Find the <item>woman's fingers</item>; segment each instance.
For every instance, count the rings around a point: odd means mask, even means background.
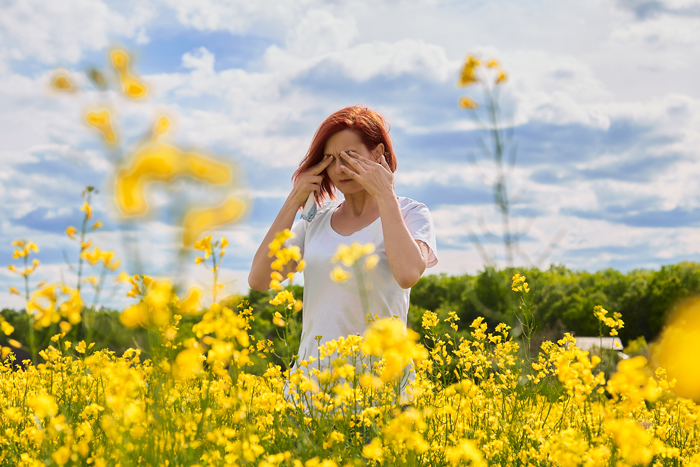
[[[360,163],[361,159],[357,156],[354,156],[347,153],[347,152],[344,151],[340,153],[340,157],[346,162],[346,164],[352,167],[357,170],[360,168],[366,168]]]
[[[325,156],[324,155],[324,159],[309,170],[309,172],[315,175],[319,174],[328,167],[333,160],[333,157]]]

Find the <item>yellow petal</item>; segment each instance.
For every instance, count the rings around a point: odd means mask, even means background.
[[[203,290],[197,287],[191,287],[185,297],[181,302],[181,310],[183,314],[189,315],[198,313],[201,309],[201,300],[203,296]]]
[[[196,376],[202,373],[202,354],[198,349],[190,348],[182,351],[178,354],[175,360],[175,365],[173,365],[173,373],[176,379],[188,379]]]
[[[52,82],[52,86],[55,90],[60,91],[71,91],[75,90],[75,86],[67,75],[62,73],[57,73]]]
[[[126,73],[128,69],[129,55],[125,51],[121,50],[115,50],[111,52],[110,56],[112,64],[117,71],[121,73]]]
[[[165,116],[160,116],[157,120],[155,124],[153,129],[153,133],[154,137],[157,137],[167,133],[171,125],[170,120]]]
[[[379,256],[375,254],[370,256],[369,256],[365,259],[364,266],[364,270],[367,271],[371,271],[375,268],[379,261]]]
[[[333,281],[338,283],[342,283],[346,281],[351,277],[349,273],[348,273],[342,268],[338,266],[338,267],[334,268],[330,275],[330,276]]]
[[[459,102],[460,107],[464,109],[474,109],[478,108],[478,103],[477,103],[468,97],[462,97]]]
[[[141,326],[146,326],[148,323],[148,314],[146,305],[142,302],[139,302],[138,304],[130,306],[123,311],[119,316],[120,322],[126,327],[132,329]]]
[[[9,335],[13,333],[14,332],[14,328],[11,324],[4,320],[3,319],[0,323],[0,329],[5,335]]]
[[[183,244],[188,247],[193,244],[194,240],[207,230],[240,220],[245,212],[247,205],[244,201],[233,197],[228,199],[222,204],[216,207],[203,209],[195,211],[190,211],[185,217],[184,221]]]
[[[117,138],[111,122],[111,114],[106,108],[101,110],[88,112],[85,117],[87,124],[101,132],[106,142],[110,144],[116,144]]]

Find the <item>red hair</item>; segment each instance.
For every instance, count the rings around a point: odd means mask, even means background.
[[[300,175],[322,161],[327,140],[334,134],[346,129],[354,130],[361,138],[364,145],[372,152],[381,142],[384,147],[384,157],[392,172],[396,171],[397,163],[389,133],[390,127],[388,121],[377,112],[363,106],[350,106],[338,111],[327,117],[317,130],[311,143],[309,150],[292,177],[294,183]],[[327,175],[322,182],[320,191],[315,194],[315,201],[320,206],[325,199],[336,199],[336,188]]]

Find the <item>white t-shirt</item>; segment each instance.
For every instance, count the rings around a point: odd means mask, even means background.
[[[286,241],[286,246],[298,246],[305,261],[303,303],[303,327],[298,354],[299,362],[311,356],[318,358],[318,342],[315,337],[321,335],[320,345],[346,335],[363,335],[367,327],[367,314],[381,318],[396,316],[406,325],[409,303],[410,289],[402,289],[394,278],[386,257],[381,218],[377,218],[372,224],[348,236],[339,235],[331,226],[331,214],[340,206],[340,201],[326,201],[311,222],[299,219],[291,229],[295,236]],[[426,267],[432,267],[438,262],[433,221],[428,209],[424,204],[404,197],[397,198],[406,225],[412,237],[426,243],[430,249]],[[356,267],[347,268],[340,263],[332,264],[331,260],[340,244],[351,245],[354,241],[362,244],[373,243],[380,262],[369,273],[362,268],[364,258],[359,261]],[[330,276],[331,272],[337,265],[342,267],[352,275],[345,283],[335,283]],[[368,310],[364,310],[360,293],[361,284],[357,276],[358,268],[362,273],[366,290]]]

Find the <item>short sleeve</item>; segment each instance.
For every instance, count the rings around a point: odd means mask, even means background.
[[[413,239],[423,241],[429,248],[429,256],[427,262],[427,267],[434,267],[438,262],[434,224],[430,213],[427,207],[421,203],[416,203],[408,206],[403,214],[404,220]]]
[[[304,246],[307,229],[309,222],[302,219],[298,219],[290,231],[294,234],[293,237],[289,238],[285,241],[285,248],[288,248],[292,246],[298,246],[300,250],[302,257],[304,256]]]

